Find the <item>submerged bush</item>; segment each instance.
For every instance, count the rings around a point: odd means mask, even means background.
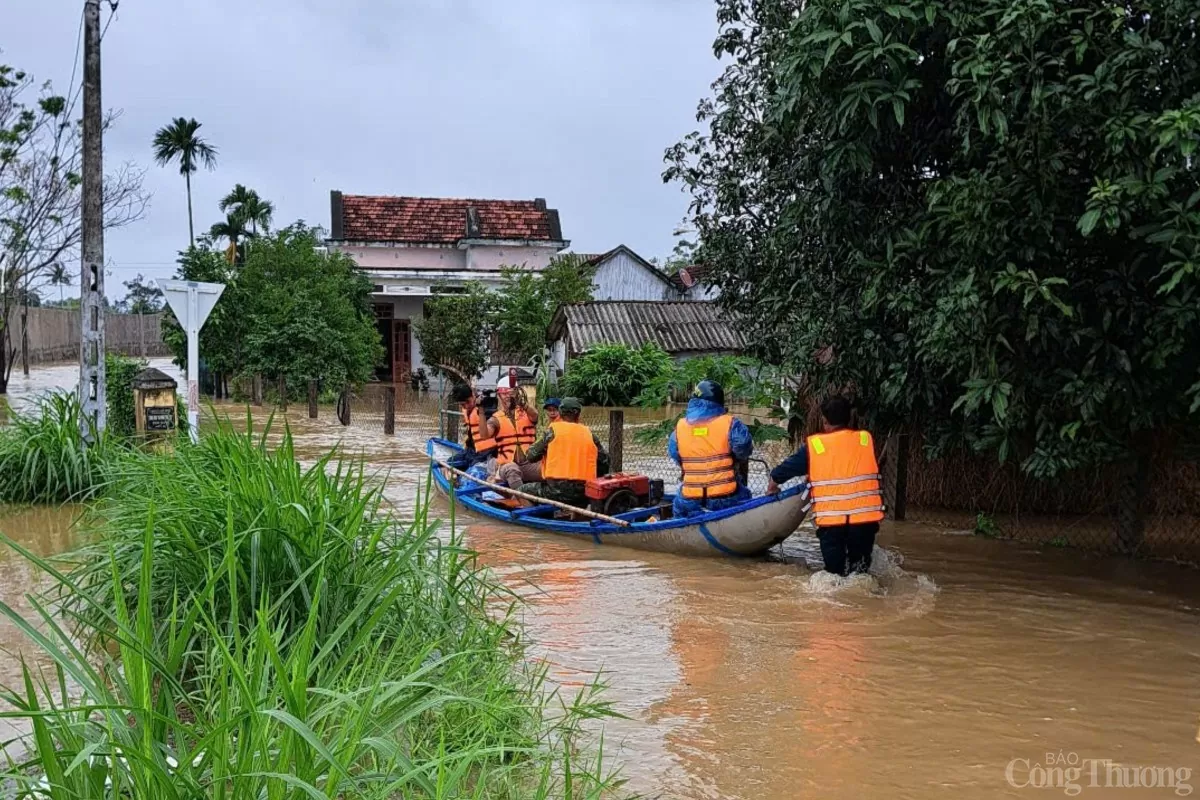
[[[0,429],[0,503],[46,503],[88,499],[98,492],[110,471],[124,452],[103,432],[94,443],[85,448],[81,432],[82,409],[74,393],[51,393],[39,399],[36,410],[31,413],[13,414],[9,425]]]

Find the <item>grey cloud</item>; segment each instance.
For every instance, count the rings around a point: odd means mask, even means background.
[[[578,250],[599,251],[623,242],[648,257],[670,251],[671,233],[687,207],[679,188],[661,184],[662,151],[694,126],[694,107],[720,69],[710,51],[716,25],[710,0],[346,0],[123,0],[104,42],[105,103],[125,112],[107,140],[106,159],[141,163],[155,197],[147,220],[109,236],[106,253],[115,263],[111,290],[137,272],[166,277],[187,235],[185,185],[176,171],[152,165],[149,144],[156,128],[181,115],[198,118],[208,139],[220,149],[220,168],[194,178],[197,229],[204,229],[217,218],[216,201],[237,181],[253,187],[278,204],[277,220],[328,224],[328,190],[373,193],[531,198],[542,195],[561,210],[565,232]],[[0,0],[0,57],[65,87],[77,41],[80,0]]]

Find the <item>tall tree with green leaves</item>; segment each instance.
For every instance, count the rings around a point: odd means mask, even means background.
[[[64,264],[60,262],[56,262],[50,269],[48,279],[51,286],[58,286],[60,290],[60,304],[65,303],[64,287],[73,283],[73,277],[70,272]]]
[[[189,239],[191,245],[195,246],[195,238],[192,203],[191,176],[201,165],[211,171],[216,168],[218,150],[202,138],[198,132],[203,125],[194,119],[180,117],[156,132],[153,142],[154,157],[162,167],[177,161],[179,165],[179,171],[185,178],[187,188]]]
[[[242,221],[249,226],[251,236],[258,236],[260,226],[263,232],[268,232],[273,219],[274,205],[269,201],[262,199],[256,191],[248,188],[241,184],[236,184],[233,190],[222,199],[219,207],[222,212],[232,212],[238,215]]]
[[[229,377],[262,375],[270,379],[285,378],[290,389],[301,391],[311,379],[336,388],[369,380],[383,351],[369,301],[372,285],[347,255],[320,252],[318,232],[300,222],[258,239],[238,268],[228,263],[207,237],[180,256],[179,278],[226,283],[226,288],[201,333],[201,352],[210,371]],[[186,354],[186,341],[173,319],[165,338],[181,364]]]
[[[526,361],[536,358],[546,347],[546,334],[554,314],[560,305],[590,301],[593,297],[595,268],[587,263],[584,257],[577,254],[566,254],[554,258],[546,268],[540,271],[507,267],[502,269],[503,283],[497,294],[494,323],[497,342],[502,353]]]
[[[241,263],[243,256],[242,244],[244,239],[251,235],[247,228],[245,219],[238,211],[234,210],[227,213],[225,220],[212,225],[209,232],[210,239],[215,240],[225,239],[228,243],[226,250],[227,260],[231,263]]]
[[[739,312],[761,352],[828,389],[852,388],[865,399],[874,425],[919,424],[935,449],[961,443],[1018,463],[1032,476],[1049,477],[1082,465],[1118,461],[1126,466],[1126,493],[1133,493],[1146,471],[1148,435],[1157,428],[1196,429],[1200,394],[1200,55],[1195,2],[1154,0],[1133,5],[996,0],[964,4],[938,0],[719,0],[716,50],[729,64],[699,114],[708,126],[669,150],[667,177],[688,187],[705,257],[731,311]],[[1137,521],[1125,526],[1129,541],[1136,540]]]
[[[478,283],[470,283],[463,293],[436,294],[425,302],[422,318],[414,323],[413,332],[421,349],[423,360],[435,375],[446,375],[456,381],[470,381],[479,375],[489,363],[488,339],[495,310],[496,296]]]

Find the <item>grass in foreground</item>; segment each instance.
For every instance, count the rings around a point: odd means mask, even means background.
[[[79,566],[68,574],[21,550],[56,579],[63,618],[39,603],[34,623],[0,606],[46,653],[54,667],[43,674],[27,669],[24,683],[2,698],[18,710],[2,715],[31,723],[31,734],[5,748],[29,753],[7,772],[25,797],[252,798],[573,798],[609,796],[620,786],[579,750],[581,722],[610,713],[592,685],[569,703],[546,689],[545,676],[525,663],[512,614],[495,616],[496,601],[508,599],[455,540],[442,544],[425,516],[404,527],[381,512],[379,492],[368,484],[360,463],[331,457],[306,470],[294,463],[289,435],[271,452],[263,436],[235,432],[226,424],[196,447],[182,447],[174,457],[134,456],[122,463],[98,509],[102,539],[77,555]]]

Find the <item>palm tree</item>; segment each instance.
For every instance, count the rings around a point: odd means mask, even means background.
[[[236,263],[240,254],[240,246],[243,239],[249,236],[244,219],[240,213],[236,211],[228,212],[225,221],[216,223],[210,228],[209,235],[214,239],[226,239],[229,243],[227,250],[227,258],[230,263]]]
[[[52,265],[49,277],[49,281],[52,286],[56,285],[60,287],[60,304],[65,303],[63,286],[70,285],[73,281],[73,277],[68,270],[65,265],[60,262],[56,262]]]
[[[193,247],[195,240],[192,208],[191,175],[202,164],[209,170],[215,169],[217,149],[200,138],[197,133],[201,125],[197,120],[178,117],[169,125],[160,129],[155,135],[153,143],[155,159],[160,165],[165,166],[178,159],[180,167],[180,173],[184,175],[187,185],[189,228],[190,241]]]
[[[220,210],[226,212],[232,209],[250,226],[250,236],[257,237],[260,224],[264,232],[268,232],[273,219],[274,205],[269,201],[263,200],[255,190],[249,189],[241,184],[237,184],[234,188],[220,203]]]

